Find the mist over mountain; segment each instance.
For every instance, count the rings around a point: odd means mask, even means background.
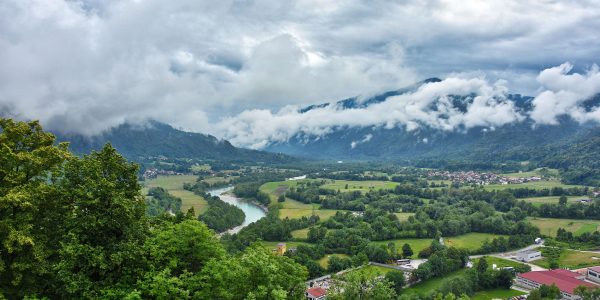
[[[176,129],[169,125],[154,121],[150,121],[143,125],[123,124],[104,133],[90,137],[76,134],[57,134],[57,141],[66,141],[70,143],[70,150],[78,154],[86,154],[93,150],[101,149],[106,143],[110,143],[121,153],[126,157],[135,161],[141,161],[148,158],[164,157],[169,158],[191,158],[200,160],[234,162],[288,162],[294,160],[290,156],[235,147],[225,140],[220,140],[213,136],[204,134],[188,132]]]

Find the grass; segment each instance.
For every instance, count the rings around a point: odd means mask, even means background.
[[[308,217],[314,213],[315,215],[319,216],[321,221],[327,220],[328,219],[335,214],[339,210],[323,209],[319,209],[320,205],[318,204],[307,204],[303,203],[287,198],[285,202],[282,203],[282,207],[279,211],[279,217],[282,219],[286,218],[295,219],[301,218],[305,216]]]
[[[600,254],[596,253],[588,252],[583,252],[571,250],[563,250],[560,256],[559,261],[559,267],[564,268],[574,269],[600,265]],[[545,258],[531,262],[534,264],[545,268],[549,268],[550,259],[546,258]]]
[[[184,183],[196,183],[197,176],[191,175],[161,176],[162,175],[154,179],[144,181],[145,187],[142,191],[146,195],[148,188],[155,187],[161,187],[167,190],[171,194],[182,199],[182,204],[181,208],[182,212],[186,212],[189,208],[193,207],[197,216],[208,209],[208,204],[204,198],[182,188]]]
[[[376,190],[387,189],[394,189],[399,183],[388,181],[359,181],[337,180],[333,181],[335,182],[325,184],[321,187],[334,190],[339,190],[343,192],[350,191],[357,191],[366,192],[372,189]],[[346,189],[346,185],[349,187]]]
[[[479,248],[483,243],[486,239],[490,240],[501,235],[488,234],[486,233],[469,233],[464,235],[453,237],[444,238],[445,244],[449,246],[464,248],[471,250],[475,250]],[[424,249],[431,245],[432,239],[427,238],[425,239],[419,239],[413,238],[411,239],[402,239],[383,241],[379,241],[375,243],[379,244],[386,245],[390,242],[394,242],[395,245],[398,250],[401,251],[403,244],[408,243],[411,247],[414,253],[412,258],[417,258],[419,252]]]
[[[500,190],[521,188],[542,189],[550,189],[556,187],[570,188],[577,187],[583,187],[579,185],[572,185],[562,184],[559,180],[545,180],[532,182],[528,182],[520,184],[505,184],[507,185],[496,184],[484,185],[484,189],[489,190]]]
[[[465,248],[471,250],[475,250],[479,248],[483,243],[486,239],[491,241],[494,238],[502,235],[498,235],[483,233],[469,233],[467,234],[455,237],[444,238],[446,246],[450,246],[460,248]]]
[[[261,244],[268,249],[271,249],[276,248],[277,244],[280,243],[285,243],[288,250],[290,248],[296,247],[299,245],[310,245],[310,243],[302,242],[289,241],[285,242],[274,241],[260,241],[259,243]]]
[[[546,197],[536,197],[517,199],[518,200],[522,200],[526,202],[531,203],[535,206],[538,207],[542,205],[543,204],[558,204],[559,200],[560,197],[556,196],[548,196]],[[588,199],[588,197],[582,196],[568,196],[567,198],[567,202],[570,203],[576,203],[580,201],[578,200],[584,199]]]
[[[410,216],[414,216],[416,214],[414,213],[405,213],[401,212],[403,213],[394,213],[394,215],[396,215],[400,221],[407,221]]]
[[[307,239],[308,235],[308,233],[309,229],[307,228],[305,229],[301,229],[292,231],[291,233],[293,238],[302,239]]]
[[[349,274],[357,273],[361,273],[365,275],[369,279],[377,277],[382,276],[393,270],[394,269],[378,266],[368,265],[361,268],[350,271],[341,275],[342,279]]]
[[[328,267],[330,257],[334,256],[342,258],[346,258],[349,256],[345,254],[329,254],[318,260],[319,265],[325,269],[329,268]]]
[[[486,260],[488,264],[488,269],[491,270],[493,269],[493,264],[496,264],[497,269],[498,268],[508,267],[512,267],[514,268],[522,265],[524,264],[511,260],[509,260],[491,256],[485,256]],[[476,258],[478,259],[473,259],[473,266],[477,265],[477,264],[480,259],[481,258]]]
[[[566,230],[574,233],[574,235],[580,235],[586,232],[592,232],[598,230],[600,225],[600,221],[594,220],[561,219],[549,218],[539,218],[529,217],[527,220],[540,229],[540,231],[543,235],[554,237],[559,227],[560,228],[564,228]]]
[[[487,290],[478,292],[474,294],[471,298],[473,300],[479,300],[500,299],[507,299],[516,296],[528,294],[526,293],[521,291],[510,289],[490,289],[492,290]]]
[[[423,282],[418,283],[408,288],[403,291],[403,295],[406,294],[406,295],[415,294],[420,296],[425,297],[431,293],[438,289],[446,282],[455,278],[462,277],[466,273],[467,269],[462,269],[457,271],[450,273],[444,276],[430,279]]]

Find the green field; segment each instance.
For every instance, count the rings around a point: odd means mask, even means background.
[[[488,269],[491,270],[493,269],[493,266],[495,263],[497,268],[508,267],[517,267],[522,265],[524,264],[511,260],[509,260],[491,256],[485,256],[486,260],[488,264]],[[473,259],[473,265],[477,265],[479,259]]]
[[[587,267],[600,265],[600,254],[596,253],[588,252],[582,252],[571,250],[564,250],[561,254],[559,260],[559,267],[564,268],[574,269]],[[549,258],[544,258],[531,262],[534,264],[545,268],[549,268]]]
[[[204,198],[182,188],[184,183],[195,183],[198,176],[190,175],[178,175],[176,176],[158,176],[157,178],[145,181],[143,190],[144,196],[147,192],[148,188],[155,187],[161,187],[167,190],[171,194],[182,199],[182,204],[181,208],[182,212],[186,212],[189,208],[193,207],[197,216],[208,209],[208,204]]]
[[[307,239],[308,235],[308,234],[309,229],[308,228],[304,229],[301,229],[292,231],[291,233],[293,238],[300,239]]]
[[[522,177],[541,176],[543,172],[540,172],[541,168],[539,168],[534,170],[520,173],[518,173],[520,172],[500,174],[504,176],[516,178]],[[547,168],[547,175],[550,176],[555,177],[559,176],[559,172],[557,169],[553,169]]]
[[[308,182],[312,179],[306,179],[304,180],[281,181],[275,182],[269,182],[264,184],[260,187],[260,191],[267,193],[270,197],[272,203],[276,203],[278,196],[286,192],[290,187],[294,187],[303,182]]]
[[[345,254],[329,254],[318,260],[319,265],[325,269],[327,269],[330,257],[335,256],[343,258],[345,258],[349,256]]]
[[[348,275],[348,274],[357,273],[361,272],[359,273],[365,274],[367,278],[373,278],[378,277],[384,275],[393,270],[394,269],[378,266],[368,265],[348,272],[341,275],[342,278]]]
[[[554,237],[558,229],[559,228],[563,228],[569,231],[574,233],[574,235],[579,235],[586,232],[592,232],[598,230],[600,225],[600,221],[594,220],[561,219],[545,218],[538,218],[530,217],[526,219],[541,230],[540,231],[543,235]]]
[[[396,215],[400,221],[407,221],[410,216],[414,216],[416,214],[414,213],[394,213],[394,215]]]
[[[335,182],[325,184],[321,187],[328,189],[344,191],[357,191],[366,192],[372,189],[376,190],[385,189],[394,189],[399,183],[388,181],[359,181],[337,180],[333,181]],[[346,185],[349,187],[346,189]]]
[[[556,196],[550,196],[546,197],[536,197],[517,199],[518,200],[522,200],[526,202],[531,203],[535,206],[539,206],[543,204],[558,204],[559,200],[560,197]],[[568,196],[566,201],[570,204],[579,202],[579,200],[584,199],[588,199],[588,197],[584,196]]]
[[[488,234],[484,233],[469,233],[464,235],[453,237],[444,238],[445,245],[450,246],[469,249],[470,250],[475,250],[479,248],[483,243],[486,239],[490,240],[501,235]],[[431,245],[432,239],[419,239],[414,238],[410,239],[402,239],[374,242],[378,244],[386,245],[390,242],[394,242],[396,248],[400,251],[402,247],[407,242],[411,247],[414,253],[412,257],[415,258],[417,257],[419,252],[424,249]]]
[[[321,221],[326,220],[335,214],[339,210],[323,209],[319,209],[320,205],[318,204],[307,204],[303,203],[287,198],[283,204],[282,202],[282,207],[279,211],[279,217],[282,219],[286,218],[295,219],[300,218],[305,216],[310,217],[313,213],[318,216],[319,216]]]
[[[543,181],[529,182],[518,184],[508,184],[504,185],[498,184],[483,185],[484,189],[489,190],[499,190],[512,189],[521,188],[542,189],[550,189],[556,187],[568,188],[577,187],[583,187],[579,185],[567,185],[562,183],[558,180],[541,180]]]
[[[403,293],[407,295],[414,294],[420,295],[421,297],[425,297],[436,290],[442,286],[445,282],[455,278],[463,276],[467,271],[466,269],[462,269],[457,271],[450,273],[442,277],[435,278],[427,280],[423,282],[418,283],[404,290]]]
[[[487,290],[478,292],[474,294],[471,298],[473,300],[479,300],[502,299],[508,299],[515,296],[523,295],[528,294],[524,292],[511,289],[506,290],[504,289],[493,289],[491,290]]]
[[[274,241],[276,242],[270,241],[260,241],[259,243],[263,245],[264,247],[268,249],[272,249],[276,248],[277,244],[283,242]],[[299,245],[311,245],[311,244],[304,242],[299,242],[289,241],[284,242],[289,250],[289,248],[297,247]]]

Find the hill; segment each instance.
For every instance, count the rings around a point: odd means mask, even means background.
[[[151,120],[146,126],[137,126],[126,124],[116,127],[100,135],[89,137],[78,135],[65,135],[57,134],[57,140],[70,142],[70,150],[78,154],[88,153],[92,150],[101,149],[106,143],[110,143],[123,155],[129,159],[139,162],[154,157],[179,158],[190,158],[210,161],[233,162],[261,162],[276,163],[293,161],[294,159],[287,155],[240,148],[235,147],[225,140],[219,140],[214,136],[178,130],[169,125]]]

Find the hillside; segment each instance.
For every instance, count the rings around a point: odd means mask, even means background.
[[[88,153],[92,150],[97,150],[102,148],[104,144],[110,143],[124,156],[135,161],[140,161],[150,157],[187,158],[232,162],[268,162],[275,163],[293,161],[291,156],[235,147],[225,140],[220,140],[213,136],[204,134],[181,131],[163,123],[152,121],[146,126],[136,126],[125,124],[112,129],[100,135],[92,137],[87,137],[79,135],[65,135],[57,134],[57,141],[70,141],[70,150],[78,154]]]

